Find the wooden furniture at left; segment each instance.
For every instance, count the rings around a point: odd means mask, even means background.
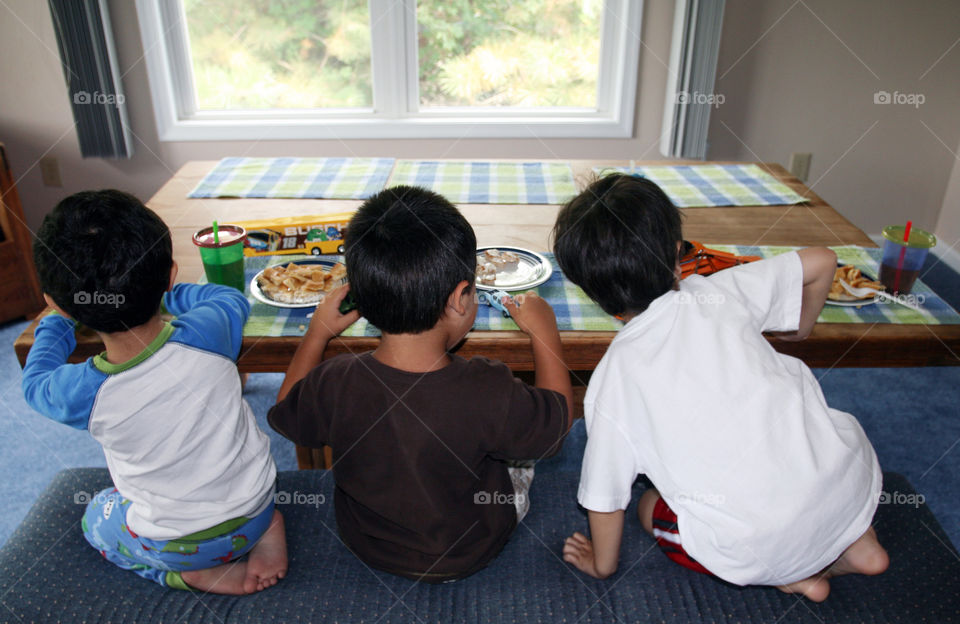
[[[42,293],[32,257],[31,233],[25,222],[22,208],[4,146],[0,142],[0,322],[24,316],[31,317],[45,308]]]

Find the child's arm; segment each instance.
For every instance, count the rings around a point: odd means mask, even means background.
[[[315,310],[307,331],[296,352],[288,368],[277,398],[278,403],[284,399],[295,384],[301,380],[322,361],[323,353],[329,341],[359,319],[359,313],[355,310],[344,315],[339,313],[339,306],[349,291],[349,285],[345,285],[324,298]]]
[[[556,391],[564,396],[566,400],[568,417],[568,427],[573,421],[573,402],[572,389],[568,370],[563,359],[562,346],[553,311],[548,302],[534,294],[529,293],[520,296],[515,300],[509,297],[504,300],[505,306],[521,330],[531,338],[535,370],[535,386]]]
[[[563,557],[565,561],[572,564],[584,573],[599,579],[607,578],[617,570],[624,520],[624,510],[605,513],[588,510],[591,539],[578,532],[566,540],[563,550]]]
[[[75,322],[56,313],[52,313],[43,318],[36,328],[34,341],[25,364],[22,377],[22,389],[26,402],[35,410],[56,421],[78,429],[86,429],[91,409],[99,386],[107,375],[95,371],[89,364],[70,365],[65,362],[76,347]]]
[[[219,302],[221,307],[230,311],[232,316],[239,318],[241,326],[248,319],[250,311],[250,305],[243,293],[230,287],[213,284],[197,285],[199,284],[177,283],[162,298],[162,309],[176,317],[184,314],[203,302],[215,300]]]
[[[837,256],[833,251],[824,247],[811,247],[797,251],[801,261],[803,276],[803,286],[801,312],[799,327],[795,333],[779,334],[780,339],[788,341],[801,341],[809,336],[823,307],[832,284],[837,265]]]
[[[214,351],[232,359],[238,358],[242,346],[243,328],[250,314],[250,305],[244,294],[234,288],[213,284],[198,285],[194,284],[180,283],[174,285],[171,290],[165,293],[162,302],[162,310],[179,318],[173,322],[180,331],[181,338],[190,345]]]

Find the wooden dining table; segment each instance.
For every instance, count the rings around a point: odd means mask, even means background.
[[[683,209],[685,238],[706,244],[827,246],[836,245],[876,246],[868,236],[777,163],[755,163],[810,201],[794,205],[719,207],[690,207]],[[817,324],[809,338],[799,343],[769,338],[776,350],[800,358],[812,367],[926,366],[960,364],[960,325],[842,324]],[[362,201],[343,199],[191,199],[186,196],[215,165],[216,161],[188,161],[147,203],[171,228],[174,257],[179,266],[178,281],[195,282],[204,274],[198,252],[192,241],[193,233],[215,221],[226,222],[282,216],[317,215],[355,210]],[[550,251],[549,236],[559,205],[460,204],[459,208],[475,229],[479,246],[516,246],[538,251]],[[506,362],[515,372],[532,371],[533,361],[529,338],[519,331],[471,331],[457,352],[466,357],[480,354]],[[246,336],[237,362],[241,372],[284,372],[301,338],[297,337]],[[566,364],[582,380],[594,369],[616,332],[564,331],[561,335]],[[571,165],[575,180],[581,188],[591,179],[595,167],[626,166],[628,162],[609,160],[563,160]],[[375,349],[378,337],[341,337],[330,342],[326,355]],[[81,361],[104,348],[94,333],[81,332],[71,361]],[[15,350],[22,365],[32,343],[34,323],[15,342]],[[666,164],[659,161],[635,163],[639,165]]]

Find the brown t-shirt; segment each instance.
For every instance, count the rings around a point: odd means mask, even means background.
[[[465,577],[485,566],[502,548],[517,523],[512,484],[503,459],[539,459],[558,452],[568,427],[565,398],[557,392],[532,387],[516,379],[504,364],[478,357],[468,361],[456,355],[445,368],[427,373],[411,373],[389,367],[368,354],[338,356],[322,363],[291,389],[287,397],[269,411],[268,422],[278,432],[301,446],[318,447],[327,444],[333,448],[336,516],[340,534],[347,546],[368,565],[402,576],[433,582]]]

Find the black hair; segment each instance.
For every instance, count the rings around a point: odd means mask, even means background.
[[[609,314],[640,313],[655,299],[673,288],[676,282],[675,267],[678,256],[677,244],[682,240],[681,215],[678,209],[655,183],[641,177],[616,173],[599,178],[561,208],[552,233],[554,252],[558,263],[566,276],[580,287]]]
[[[45,218],[38,232],[34,247],[34,258],[43,291],[51,296],[57,305],[80,323],[100,332],[110,333],[128,330],[145,323],[158,312],[162,295],[167,289],[173,262],[170,232],[162,220],[135,197],[117,190],[81,191],[64,199]]]
[[[384,333],[419,333],[434,327],[443,314],[449,296],[461,281],[467,281],[472,290],[476,273],[476,237],[471,226],[453,204],[439,194],[419,187],[397,186],[381,191],[364,202],[348,224],[345,242],[348,279],[360,313]]]

